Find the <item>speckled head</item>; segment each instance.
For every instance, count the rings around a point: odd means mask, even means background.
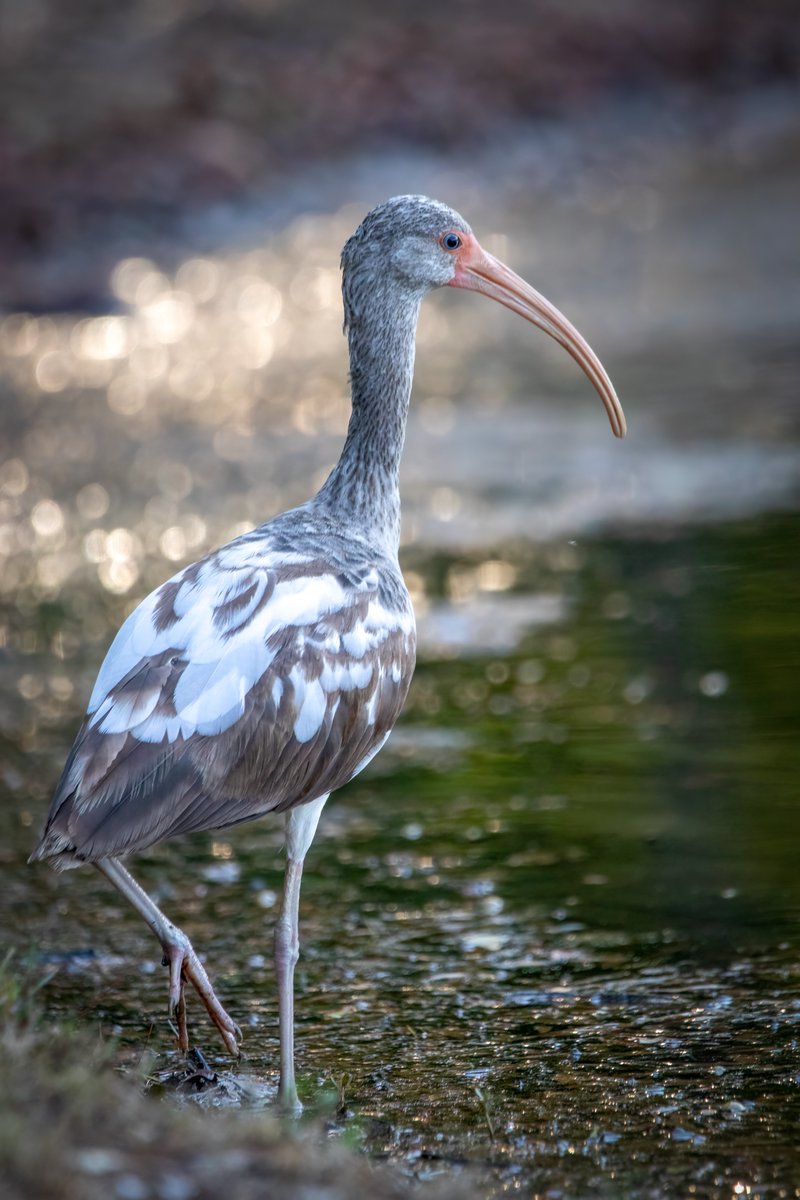
[[[440,202],[421,195],[405,195],[392,198],[370,211],[342,249],[341,263],[346,291],[353,273],[391,275],[413,293],[423,295],[433,288],[452,284],[455,272],[455,262],[452,250],[473,234],[470,227],[460,214]],[[457,238],[453,246],[447,246],[447,237],[452,234]]]

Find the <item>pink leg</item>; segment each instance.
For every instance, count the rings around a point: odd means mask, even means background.
[[[184,1053],[188,1048],[188,1035],[186,1025],[186,1008],[183,992],[185,980],[191,983],[200,997],[212,1022],[217,1028],[228,1051],[237,1058],[242,1034],[240,1028],[229,1016],[218,999],[205,970],[185,933],[166,918],[153,901],[117,859],[107,858],[93,863],[118,889],[144,919],[158,939],[164,951],[164,965],[169,966],[169,1014],[177,1019],[179,1044]]]

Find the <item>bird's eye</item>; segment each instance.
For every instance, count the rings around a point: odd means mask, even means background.
[[[461,238],[454,232],[451,232],[444,235],[441,240],[441,245],[446,249],[451,251],[459,248],[462,244]]]

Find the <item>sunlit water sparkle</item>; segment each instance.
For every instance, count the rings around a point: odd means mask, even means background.
[[[632,344],[603,315],[606,296],[566,280],[591,326],[608,333],[609,363],[629,411],[631,439],[615,444],[580,379],[505,314],[438,296],[421,325],[418,381],[404,471],[406,509],[403,560],[419,616],[422,656],[406,714],[390,744],[367,774],[329,804],[304,882],[297,1014],[300,1087],[309,1106],[421,1179],[460,1170],[490,1194],[792,1196],[800,1174],[795,1138],[800,1110],[797,824],[796,492],[800,469],[794,397],[800,360],[782,330],[666,329],[664,315],[695,269],[709,296],[722,248],[710,233],[701,265],[676,257],[667,283],[636,310]],[[117,309],[98,315],[6,316],[0,325],[6,438],[0,464],[0,694],[5,925],[21,953],[60,969],[44,993],[46,1009],[118,1033],[125,1063],[151,1047],[161,1071],[178,1066],[164,1018],[166,983],[144,926],[87,870],[62,876],[24,866],[104,650],[129,606],[184,561],[308,494],[336,455],[348,414],[335,259],[355,216],[349,208],[273,231],[259,249],[192,256],[172,267],[142,258],[120,262],[110,281]],[[139,858],[138,876],[204,952],[224,1001],[245,1027],[246,1062],[233,1071],[191,1005],[192,1032],[227,1086],[210,1101],[268,1104],[276,1081],[277,1032],[270,948],[283,861],[277,821],[165,845]],[[680,218],[680,197],[669,178],[659,187],[660,218],[639,231],[638,253],[664,255],[656,233]],[[519,208],[494,217],[516,234],[500,252],[552,268],[556,252],[524,241]],[[627,262],[631,247],[610,237],[607,268]],[[575,215],[552,214],[564,246]]]

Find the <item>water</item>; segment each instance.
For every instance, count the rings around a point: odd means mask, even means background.
[[[488,1196],[791,1196],[800,1183],[796,1133],[800,1116],[800,877],[797,870],[797,485],[800,472],[795,408],[800,359],[779,317],[745,337],[736,305],[726,327],[721,255],[695,267],[706,290],[717,288],[720,329],[672,330],[666,347],[650,335],[644,305],[634,346],[606,326],[620,392],[630,403],[631,440],[619,447],[567,363],[547,358],[547,383],[530,383],[531,332],[468,306],[433,305],[421,334],[419,387],[405,466],[405,566],[420,615],[421,658],[407,710],[395,736],[370,769],[328,805],[303,883],[297,1017],[300,1095],[333,1130],[423,1180],[457,1172]],[[167,983],[144,925],[93,871],[57,875],[25,864],[106,643],[135,597],[201,549],[306,493],[336,448],[346,414],[332,262],[347,214],[328,223],[300,223],[265,252],[202,259],[171,283],[150,264],[127,265],[114,284],[133,306],[120,318],[7,319],[2,327],[9,455],[0,466],[3,497],[1,830],[6,938],[39,968],[59,967],[43,994],[46,1011],[117,1033],[122,1064],[154,1050],[158,1074],[178,1067],[164,1015]],[[269,1104],[277,1078],[276,1002],[269,956],[282,868],[280,823],[269,821],[159,846],[137,860],[136,875],[204,953],[224,1003],[245,1028],[245,1062],[233,1069],[190,1000],[190,1031],[223,1081],[210,1103]],[[687,264],[658,298],[660,322],[693,281]],[[693,239],[698,205],[714,228],[714,179],[703,207],[689,188]],[[789,176],[779,168],[768,192],[783,213]],[[682,210],[665,183],[660,193],[673,222]],[[602,331],[602,295],[582,302]],[[784,262],[787,297],[797,278]]]
[[[521,596],[529,579],[566,593],[569,616],[523,636],[511,652],[422,661],[400,735],[372,771],[329,805],[304,881],[297,1026],[301,1093],[314,1110],[344,1094],[336,1125],[422,1177],[450,1170],[473,1172],[491,1195],[506,1186],[556,1195],[645,1195],[666,1176],[677,1193],[691,1182],[716,1195],[741,1183],[764,1195],[795,1178],[800,1093],[798,950],[800,887],[796,865],[796,663],[788,650],[797,602],[791,519],[775,517],[653,540],[587,541],[513,559]],[[131,1062],[150,1044],[166,1068],[175,1059],[164,1020],[165,980],[143,926],[93,873],[54,875],[22,866],[33,832],[19,814],[52,752],[43,747],[10,767],[21,775],[3,810],[7,897],[16,941],[63,967],[44,993],[49,1010],[118,1032]],[[269,958],[281,866],[279,829],[270,821],[165,846],[139,858],[138,876],[205,951],[225,1003],[244,1025],[246,1061],[234,1077],[248,1102],[265,1102],[275,1081],[277,1053],[274,987]],[[231,1071],[193,1003],[192,1031],[214,1068]],[[420,564],[431,595],[454,562],[437,557]],[[43,739],[65,745],[74,710]]]

